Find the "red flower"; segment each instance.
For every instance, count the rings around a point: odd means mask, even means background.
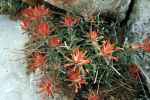
[[[88,98],[86,99],[91,100],[103,100],[104,99],[103,95],[99,90],[99,93],[96,92],[98,91],[93,90],[95,91],[91,90],[90,89],[88,96]]]
[[[48,9],[45,8],[41,6],[33,8],[28,8],[24,10],[23,11],[23,15],[31,20],[35,20],[39,19],[44,16],[48,15]]]
[[[112,57],[112,53],[116,51],[121,50],[121,48],[115,48],[115,45],[110,43],[110,41],[106,40],[108,41],[104,41],[104,42],[101,49],[101,55],[109,59],[113,60],[118,61],[118,58],[113,56]]]
[[[38,52],[34,54],[32,58],[32,63],[29,67],[29,68],[31,71],[35,71],[36,69],[40,68],[46,63],[46,59],[45,55],[42,54]]]
[[[145,41],[144,42],[140,44],[141,43],[135,44],[133,44],[132,47],[134,49],[143,49],[145,51],[150,53],[150,39],[148,38],[147,38],[143,40]]]
[[[79,50],[79,48],[75,49],[74,50],[72,56],[71,54],[72,58],[72,59],[69,58],[67,59],[73,63],[65,64],[64,67],[69,68],[75,67],[73,68],[74,72],[77,68],[81,73],[82,71],[82,75],[83,74],[89,73],[88,69],[84,68],[84,66],[83,65],[92,63],[91,62],[91,60],[86,58],[85,53],[86,55],[86,53]]]
[[[89,31],[89,36],[92,42],[93,41],[97,41],[98,35],[99,34],[95,31],[91,31],[90,33]]]
[[[100,100],[98,96],[94,95],[93,96],[89,96],[88,99],[89,100]]]
[[[139,80],[140,79],[140,75],[141,71],[140,70],[136,64],[131,64],[129,67],[129,73],[132,77],[133,78],[136,80]]]
[[[29,28],[31,21],[29,20],[25,20],[21,21],[21,28],[25,30],[27,30]]]
[[[83,65],[88,64],[91,62],[89,59],[87,59],[85,55],[86,53],[79,50],[79,48],[75,49],[74,50],[72,56],[72,58],[75,64]]]
[[[149,52],[150,52],[150,39],[148,38],[147,37],[144,41],[144,42],[141,48],[143,48],[144,51]]]
[[[68,16],[66,17],[65,17],[64,21],[64,25],[69,28],[73,27],[73,25],[77,22],[72,18],[74,17]]]
[[[53,85],[50,79],[46,78],[42,78],[44,79],[41,79],[41,81],[39,85],[39,92],[45,94],[47,96],[51,96],[52,95],[52,91]]]
[[[49,44],[50,47],[56,47],[60,45],[61,45],[62,42],[61,41],[58,37],[54,37],[50,39],[48,44]]]
[[[48,37],[49,33],[51,33],[49,29],[49,27],[48,23],[43,23],[39,24],[36,28],[37,33],[41,36],[44,37]]]
[[[74,86],[75,87],[75,91],[77,94],[78,90],[82,87],[82,85],[86,84],[86,82],[82,76],[81,76],[79,71],[77,70],[75,71],[70,71],[68,75],[68,80],[72,82],[69,86]]]

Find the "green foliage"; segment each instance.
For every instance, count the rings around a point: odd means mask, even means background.
[[[13,14],[13,16],[19,12],[19,9],[20,11],[23,7],[24,8],[28,6],[24,3],[20,1],[22,0],[0,0],[0,14],[7,14],[12,16]]]
[[[135,94],[137,93],[135,91],[137,86],[136,82],[132,79],[130,75],[129,76],[128,66],[133,63],[131,59],[133,52],[128,44],[125,45],[120,42],[119,32],[120,34],[121,27],[119,27],[118,23],[112,19],[102,17],[99,15],[95,16],[95,20],[94,21],[88,20],[83,19],[85,18],[80,18],[80,22],[74,25],[73,27],[69,28],[65,26],[61,23],[64,21],[64,17],[56,16],[52,15],[50,19],[49,17],[45,20],[44,18],[44,22],[48,22],[55,30],[52,34],[48,36],[48,39],[43,39],[39,41],[41,42],[36,42],[34,46],[30,47],[33,49],[39,46],[39,44],[37,43],[41,43],[41,45],[38,49],[38,50],[43,52],[44,50],[48,56],[48,68],[46,73],[52,73],[52,71],[58,73],[59,80],[60,80],[64,88],[68,83],[67,79],[68,75],[68,69],[66,69],[63,65],[72,63],[70,60],[74,49],[79,47],[81,51],[86,51],[86,55],[85,56],[93,62],[82,66],[89,71],[89,73],[85,75],[85,78],[88,83],[86,86],[87,86],[88,90],[92,89],[94,85],[98,89],[99,86],[105,89],[112,91],[114,88],[118,88],[118,93],[120,89],[121,93],[123,88],[125,92],[122,94],[118,94],[114,92],[108,92],[108,95],[112,95],[116,100],[120,100],[116,98],[122,98],[123,96],[127,96],[126,100],[131,100],[131,98],[136,98]],[[121,46],[119,47],[124,49],[113,53],[113,56],[117,56],[119,57],[119,61],[106,60],[100,53],[99,49],[101,48],[104,40],[109,40],[115,43],[115,46]],[[55,37],[55,36],[59,37],[62,41],[62,45],[57,47],[49,47],[48,41]],[[88,33],[91,31],[96,31],[100,34],[99,35],[97,39],[97,45],[94,45],[92,41],[91,41]],[[57,65],[58,69],[54,69],[54,65]],[[78,16],[74,16],[75,19],[80,17]],[[117,95],[119,95],[122,97],[117,97]]]

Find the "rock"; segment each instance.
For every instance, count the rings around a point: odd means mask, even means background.
[[[135,0],[135,4],[133,5],[135,5],[133,9],[133,11],[131,15],[130,20],[128,22],[129,32],[133,33],[134,37],[133,35],[134,39],[135,37],[134,41],[143,41],[144,38],[148,36],[150,36],[150,15],[149,11],[150,7],[150,1],[148,0]],[[139,33],[137,34],[134,33]]]
[[[80,14],[84,16],[85,17],[87,17],[95,13],[104,12],[110,12],[117,13],[117,15],[122,16],[119,18],[123,19],[125,16],[125,12],[126,12],[131,1],[132,0],[44,0],[47,1],[52,4],[56,6],[64,9],[71,12],[77,12],[75,13]]]
[[[24,45],[27,41],[28,40],[27,35],[21,33],[23,33],[23,32],[20,27],[20,23],[19,21],[15,22],[16,21],[12,21],[7,17],[9,16],[2,16],[1,14],[0,19],[0,32],[1,30],[0,37],[0,47],[1,45],[0,52],[1,57],[0,60],[0,73],[1,71],[0,80],[0,100],[40,100],[37,98],[39,98],[37,94],[36,93],[35,88],[33,88],[33,84],[30,83],[33,83],[29,81],[31,80],[26,74],[26,70],[25,70],[27,65],[25,63],[24,58],[25,57],[23,49],[24,49]]]
[[[130,34],[127,34],[128,38],[128,42],[131,43],[139,42],[143,42],[144,39],[150,36],[150,12],[149,14],[150,8],[150,1],[148,0],[135,0],[133,10],[130,17],[127,25],[128,29],[128,32],[126,32]],[[140,68],[146,78],[146,80],[148,84],[148,88],[150,89],[150,62],[149,64],[150,60],[150,53],[146,53],[146,55],[142,53],[137,53],[139,54],[135,55],[132,57],[134,62],[139,65]]]

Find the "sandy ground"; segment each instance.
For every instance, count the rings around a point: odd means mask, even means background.
[[[24,48],[24,44],[27,40],[27,36],[23,35],[22,32],[22,31],[19,25],[19,22],[8,20],[10,19],[6,16],[0,16],[0,100],[39,100],[39,98],[34,90],[33,79],[34,76],[27,76],[25,72],[25,64],[23,64],[24,60],[23,58],[24,56],[23,51],[20,51]]]

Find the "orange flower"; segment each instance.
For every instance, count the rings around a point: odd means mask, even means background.
[[[67,59],[73,63],[65,64],[64,67],[68,68],[72,68],[72,66],[74,71],[77,69],[85,75],[87,73],[89,73],[88,69],[84,68],[83,64],[84,65],[92,63],[90,62],[92,61],[86,58],[85,53],[83,53],[83,52],[79,50],[79,48],[75,49],[74,50],[72,56],[71,54],[72,58],[72,59],[69,58]]]
[[[29,68],[31,71],[35,71],[36,69],[40,68],[46,63],[46,59],[45,55],[42,54],[37,52],[37,53],[34,54],[32,59],[32,63],[29,67]]]
[[[91,100],[103,100],[104,97],[103,96],[101,92],[99,90],[99,96],[97,92],[97,91],[90,90],[89,93],[88,98],[86,99]]]
[[[88,100],[100,100],[98,96],[94,95],[90,96],[89,95]]]
[[[53,85],[50,79],[46,78],[42,78],[44,79],[41,79],[41,81],[39,85],[39,92],[45,94],[47,96],[51,96],[52,95],[52,91]]]
[[[63,22],[65,26],[69,28],[73,27],[73,25],[77,22],[72,18],[74,17],[68,16],[66,18],[65,16],[64,22]]]
[[[41,36],[44,37],[48,37],[49,33],[51,33],[49,29],[49,27],[48,23],[43,23],[39,24],[36,28],[37,33]]]
[[[70,71],[68,75],[68,80],[72,82],[69,86],[74,86],[75,87],[75,91],[77,94],[78,90],[82,87],[82,85],[86,84],[86,82],[82,76],[81,76],[79,71],[77,70],[75,71]]]
[[[129,73],[132,77],[133,78],[136,80],[139,80],[140,79],[140,75],[141,71],[140,70],[136,64],[131,64],[129,67]]]
[[[121,48],[115,48],[115,45],[110,43],[111,42],[107,40],[105,41],[104,42],[101,49],[101,55],[109,59],[113,60],[118,61],[118,58],[113,56],[112,57],[112,53],[116,51],[121,50]]]
[[[60,45],[61,44],[61,40],[57,37],[54,37],[50,39],[49,42],[49,46],[52,47],[56,47]]]
[[[29,20],[25,20],[21,21],[21,28],[25,30],[27,30],[29,28],[31,21]]]
[[[93,41],[97,41],[98,35],[99,34],[95,31],[91,31],[90,33],[89,31],[89,36],[92,42]]]
[[[48,15],[48,9],[45,8],[41,6],[33,8],[28,8],[24,10],[23,11],[23,15],[31,20],[35,20],[39,19],[44,16]]]
[[[85,52],[80,51],[78,47],[77,49],[74,49],[72,56],[72,58],[75,64],[83,65],[88,64],[91,62],[90,60],[86,58],[85,53]]]
[[[143,48],[144,51],[149,52],[150,52],[150,39],[148,38],[147,37],[144,41],[144,42],[141,48]]]
[[[147,39],[144,39],[144,43],[140,44],[140,43],[132,45],[132,48],[135,49],[143,49],[145,51],[150,53],[150,39],[149,38],[145,38]]]

